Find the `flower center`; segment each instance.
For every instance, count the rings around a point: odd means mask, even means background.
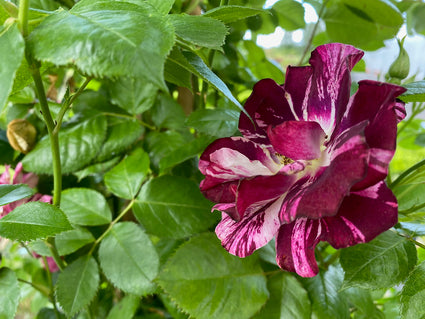
[[[291,159],[280,154],[276,152],[275,154],[276,156],[279,160],[281,164],[286,165],[290,164],[294,162],[295,161]]]

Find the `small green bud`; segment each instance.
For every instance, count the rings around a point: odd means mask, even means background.
[[[410,67],[410,62],[408,54],[406,51],[403,46],[404,40],[405,38],[401,39],[403,40],[398,40],[398,43],[400,51],[398,56],[395,61],[391,65],[388,73],[391,78],[399,79],[400,80],[404,79],[408,76]]]

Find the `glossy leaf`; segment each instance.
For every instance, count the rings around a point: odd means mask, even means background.
[[[113,168],[104,176],[105,184],[111,192],[119,197],[127,199],[131,199],[135,197],[149,170],[149,165],[150,163],[148,154],[141,149],[139,147],[122,160],[118,165]]]
[[[20,290],[18,280],[15,273],[11,269],[7,268],[0,268],[0,285],[1,289],[0,300],[0,317],[6,319],[11,319],[15,318],[15,314],[17,310],[19,304],[20,296]]]
[[[410,83],[403,85],[407,90],[406,92],[402,94],[399,98],[406,102],[424,102],[425,100],[425,81],[418,81],[416,82]]]
[[[217,75],[212,72],[201,58],[195,54],[191,52],[187,52],[182,53],[177,50],[173,50],[170,54],[168,58],[172,62],[177,64],[200,77],[206,81],[223,94],[231,101],[242,110],[244,110],[242,106],[234,96],[227,86]]]
[[[148,233],[159,237],[174,238],[183,238],[198,233],[207,229],[214,224],[218,216],[210,213],[211,206],[210,202],[203,197],[199,191],[198,185],[187,179],[175,176],[169,176],[165,175],[151,180],[143,185],[133,209],[135,215],[138,220],[145,228]]]
[[[175,29],[176,35],[185,41],[193,45],[215,49],[220,49],[224,42],[227,31],[226,27],[221,21],[201,15],[202,16],[190,15],[170,15],[170,20]]]
[[[114,306],[111,310],[106,318],[107,319],[132,319],[134,316],[141,298],[133,295],[126,295],[116,304]]]
[[[263,10],[241,6],[233,5],[226,5],[214,8],[208,11],[203,15],[206,17],[210,17],[221,21],[226,24],[240,20],[245,19],[249,17],[257,15],[263,12]]]
[[[71,229],[72,227],[64,213],[58,207],[42,202],[29,202],[15,208],[12,212],[0,219],[0,236],[2,237],[20,241],[29,241],[41,238],[46,238]]]
[[[159,163],[160,171],[164,172],[165,170],[193,157],[198,156],[196,155],[200,153],[214,140],[208,136],[200,136],[192,141],[174,150],[162,158]]]
[[[304,8],[301,3],[293,0],[279,0],[274,4],[272,8],[277,14],[279,22],[279,26],[286,30],[291,31],[305,27],[304,14]]]
[[[66,267],[64,271],[59,274],[56,286],[56,296],[58,301],[62,308],[68,316],[71,316],[82,310],[85,306],[89,304],[95,295],[97,291],[99,283],[99,271],[98,266],[94,258],[90,256],[82,256]]]
[[[27,185],[25,184],[19,184],[11,185],[7,184],[4,184],[0,185],[0,206],[3,205],[31,196],[34,194],[34,190]]]
[[[197,131],[217,137],[225,137],[230,136],[235,133],[237,129],[239,118],[240,113],[234,110],[226,109],[201,109],[195,111],[191,113],[186,122],[187,125],[195,128]]]
[[[14,24],[8,27],[0,27],[0,57],[1,55],[0,64],[0,112],[2,111],[7,101],[8,96],[11,91],[15,74],[19,67],[24,56],[24,41],[18,29],[17,24]]]
[[[335,318],[346,319],[350,318],[348,303],[344,295],[340,291],[343,280],[343,272],[340,267],[331,265],[327,271],[321,270],[318,275],[312,278],[306,278],[302,280],[309,294],[311,301],[312,301],[313,313],[317,318]]]
[[[111,222],[112,214],[110,209],[103,195],[96,191],[91,189],[79,188],[71,188],[62,192],[61,208],[68,218],[71,223],[79,225],[102,225]]]
[[[401,293],[401,313],[403,319],[409,319],[424,318],[425,314],[425,262],[423,262],[417,266],[408,277],[406,282]]]
[[[425,191],[425,184],[421,183],[414,183],[410,184],[407,184],[396,186],[393,190],[397,198],[399,205],[399,212],[403,214],[407,214],[415,211],[422,206],[425,202],[423,195]]]
[[[161,159],[166,156],[174,150],[185,144],[185,139],[179,132],[169,130],[164,132],[149,132],[146,137],[147,148],[152,165],[158,166]]]
[[[326,23],[326,31],[331,41],[347,43],[366,49],[376,49],[383,46],[383,41],[396,35],[403,22],[402,15],[394,5],[390,1],[382,0],[359,0],[354,2],[349,0],[335,0],[329,2],[323,18]]]
[[[218,318],[222,319],[235,318],[235,313],[239,319],[249,318],[257,312],[267,300],[269,294],[266,285],[266,280],[262,270],[256,262],[256,258],[250,257],[242,259],[229,254],[221,246],[215,235],[209,233],[195,237],[182,245],[168,261],[159,276],[158,283],[178,306],[192,317],[199,318]]]
[[[343,288],[354,287],[359,287],[369,289],[387,288],[397,284],[404,280],[415,265],[417,260],[417,254],[414,244],[390,231],[387,231],[368,243],[358,245],[344,249],[341,253],[341,264],[345,272]]]
[[[109,159],[121,153],[128,147],[136,141],[143,134],[144,128],[140,125],[136,119],[131,119],[116,117],[108,117],[107,134],[106,138],[102,145],[100,150],[96,157],[96,161],[104,161]]]
[[[79,181],[88,176],[102,175],[116,165],[121,160],[120,156],[117,156],[105,162],[100,163],[88,166],[81,170],[74,173],[75,177],[76,175]]]
[[[168,14],[171,9],[175,0],[148,0],[149,3],[158,10],[158,12],[162,13],[163,14]]]
[[[79,170],[89,163],[94,158],[101,147],[106,134],[106,128],[107,124],[105,116],[99,116],[80,123],[75,126],[60,130],[59,137],[60,152],[62,164],[62,173],[66,174]],[[49,138],[46,135],[36,146],[32,151],[25,156],[22,162],[26,170],[43,174],[53,174],[52,163],[52,156]]]
[[[55,239],[56,244],[58,251],[61,256],[64,256],[72,253],[84,246],[95,241],[94,236],[87,229],[83,228],[75,228],[75,229],[65,232],[58,234]]]
[[[141,229],[138,225],[130,222],[123,222],[114,225],[108,234],[102,241],[99,250],[99,258],[102,269],[109,280],[117,287],[125,292],[141,296],[152,292],[154,285],[152,281],[158,275],[159,259],[158,254],[149,238]]]
[[[176,130],[181,128],[184,124],[186,117],[183,110],[181,105],[179,104],[173,99],[168,95],[164,94],[160,94],[157,98],[157,100],[154,106],[151,110],[151,115],[153,123],[159,128],[177,129]]]
[[[267,287],[270,293],[270,298],[265,305],[257,315],[252,318],[257,319],[263,318],[272,319],[288,318],[287,319],[311,319],[311,304],[307,292],[301,284],[296,278],[288,273],[282,273],[284,272],[271,276],[268,280]]]
[[[126,76],[139,77],[154,83],[159,87],[164,89],[163,74],[163,65],[167,54],[174,42],[172,28],[167,18],[157,12],[146,2],[139,1],[137,5],[129,2],[111,1],[96,1],[84,0],[79,2],[69,11],[59,10],[44,20],[31,34],[29,38],[29,43],[32,53],[37,59],[59,65],[75,64],[83,73],[97,77],[111,77]]]
[[[126,77],[121,77],[115,81],[108,83],[109,92],[111,96],[111,101],[123,109],[134,115],[140,114],[149,109],[153,106],[157,93],[156,87],[150,82],[142,81],[138,79]]]

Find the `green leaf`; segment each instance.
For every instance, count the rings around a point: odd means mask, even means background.
[[[29,45],[33,55],[36,59],[59,65],[75,64],[83,73],[96,77],[113,77],[126,76],[142,78],[153,83],[161,88],[166,89],[163,79],[163,67],[166,57],[174,42],[173,27],[169,22],[166,16],[158,13],[146,2],[139,1],[137,5],[132,3],[126,2],[104,0],[96,1],[84,0],[79,2],[69,11],[59,10],[45,19],[31,34],[29,38]]]
[[[121,157],[117,156],[108,161],[88,166],[85,168],[79,171],[74,173],[75,177],[76,175],[79,181],[88,176],[93,176],[98,174],[102,175],[113,167],[120,161]]]
[[[2,111],[7,101],[8,96],[11,91],[15,74],[21,64],[24,54],[24,41],[18,29],[17,24],[14,24],[5,28],[0,26],[0,57],[1,55],[0,64],[0,112]]]
[[[67,216],[71,223],[79,225],[101,225],[110,223],[112,219],[112,213],[103,195],[93,189],[77,188],[71,188],[62,192],[62,196],[61,207],[63,211]]]
[[[159,259],[158,255],[152,243],[149,238],[141,229],[138,225],[130,222],[122,222],[114,225],[106,237],[102,240],[99,250],[99,258],[102,269],[109,280],[117,287],[125,292],[141,296],[152,292],[154,287],[152,280],[155,279],[158,273]]]
[[[110,159],[110,158],[119,154],[134,143],[144,132],[144,128],[138,123],[137,119],[132,119],[116,117],[108,117],[108,124],[106,140],[104,141],[100,150],[96,158],[97,161],[104,161]]]
[[[199,109],[190,114],[186,122],[187,125],[195,128],[199,132],[211,135],[217,137],[225,137],[233,135],[238,128],[238,124],[240,112],[234,110],[226,109]]]
[[[407,90],[406,92],[402,94],[402,95],[398,97],[405,102],[425,102],[425,81],[419,81],[415,82],[403,85]]]
[[[183,110],[181,105],[176,102],[173,98],[168,95],[164,94],[160,94],[157,99],[155,104],[151,111],[151,115],[153,123],[159,128],[164,128],[180,130],[184,125],[186,117]]]
[[[173,257],[169,259],[159,276],[158,283],[181,309],[195,318],[217,318],[221,319],[232,318],[236,315],[238,319],[250,318],[263,306],[269,295],[266,285],[266,279],[261,268],[254,257],[240,258],[232,255],[223,249],[214,234],[208,233],[193,238],[179,248]]]
[[[187,179],[175,176],[169,176],[165,175],[151,180],[143,185],[133,209],[134,214],[138,220],[145,228],[148,233],[161,237],[172,238],[183,238],[198,233],[207,229],[214,224],[217,219],[217,215],[210,213],[211,203],[203,197],[199,190],[198,185]]]
[[[345,272],[343,288],[354,287],[359,287],[369,289],[389,288],[399,283],[405,279],[416,264],[417,258],[417,254],[414,244],[402,237],[397,235],[391,231],[387,231],[370,242],[343,249],[341,253],[341,264]]]
[[[64,213],[58,207],[42,202],[29,202],[14,209],[12,212],[0,219],[0,236],[14,240],[23,241],[29,241],[41,238],[45,238],[72,229],[72,227]]]
[[[113,193],[119,197],[127,199],[131,199],[135,197],[142,183],[145,179],[148,172],[150,163],[148,154],[139,148],[128,155],[116,166],[107,173],[105,174],[104,179],[106,187]]]
[[[425,183],[413,183],[411,184],[397,185],[393,190],[397,198],[399,205],[399,212],[402,214],[407,214],[413,212],[422,207],[425,202],[423,195],[425,191]]]
[[[189,15],[184,14],[180,15],[175,15],[170,15],[170,20],[174,27],[177,36],[186,41],[194,45],[214,49],[220,49],[224,42],[227,32],[227,28],[221,21],[211,18],[203,16]]]
[[[234,5],[229,5],[225,6],[222,6],[214,8],[208,11],[203,15],[206,17],[210,17],[221,21],[226,24],[240,20],[245,19],[249,17],[257,15],[263,12],[263,10],[259,9],[252,8]]]
[[[62,173],[65,174],[77,171],[89,163],[94,158],[101,147],[106,134],[107,123],[105,116],[97,116],[97,117],[89,119],[70,128],[65,128],[60,131],[59,136],[60,153],[62,164]],[[36,146],[32,151],[25,156],[22,162],[26,170],[41,174],[53,174],[52,163],[53,162],[49,138],[46,135]]]
[[[270,298],[265,305],[257,315],[252,318],[255,319],[265,318],[270,319],[278,319],[282,318],[293,319],[311,319],[311,304],[307,292],[302,285],[298,282],[296,278],[290,274],[281,272],[268,278],[267,287],[270,293]]]
[[[293,0],[279,0],[274,4],[272,8],[276,13],[279,21],[279,25],[284,29],[290,31],[296,30],[305,27],[304,14],[304,8],[301,3]]]
[[[176,0],[148,0],[149,3],[159,11],[157,12],[159,12],[166,15],[167,14],[169,13],[175,1]]]
[[[340,291],[343,280],[343,272],[340,267],[331,265],[326,272],[321,270],[318,275],[312,278],[306,278],[301,280],[309,293],[313,308],[313,313],[315,318],[331,318],[346,319],[350,318],[349,310],[349,306],[345,297]]]
[[[150,159],[153,165],[158,166],[160,159],[166,156],[171,152],[176,149],[185,144],[185,138],[179,133],[175,131],[168,130],[164,132],[159,132],[155,131],[149,132],[146,136],[147,147]]]
[[[75,229],[58,234],[55,239],[56,244],[58,251],[61,256],[64,256],[72,253],[84,246],[95,241],[95,239],[91,232],[83,228],[75,228]]]
[[[1,289],[0,300],[0,318],[5,319],[11,319],[15,318],[15,313],[16,313],[20,298],[20,290],[18,280],[15,274],[11,269],[7,268],[0,268],[0,285]]]
[[[4,185],[0,185],[0,206],[3,205],[25,198],[32,196],[34,194],[34,190],[27,185],[25,184],[17,184],[13,185],[3,184]]]
[[[425,318],[425,262],[423,262],[417,266],[409,276],[405,284],[401,293],[401,314],[404,319],[410,319]]]
[[[370,291],[356,287],[352,287],[344,290],[344,294],[352,305],[356,308],[356,314],[361,318],[385,318],[381,312],[377,309],[372,298]]]
[[[99,284],[99,271],[98,266],[94,258],[90,256],[82,256],[66,267],[64,271],[59,274],[56,286],[56,296],[59,303],[68,316],[72,316],[81,310],[87,305],[89,304],[95,295]]]
[[[203,151],[214,139],[209,136],[200,136],[192,141],[174,150],[162,158],[159,163],[160,171],[163,172],[167,170],[167,169],[176,165],[195,156]]]
[[[374,50],[384,45],[383,40],[394,37],[397,33],[403,22],[403,17],[396,7],[390,1],[384,0],[360,0],[356,1],[344,0],[329,1],[323,18],[326,24],[326,31],[331,41],[351,44],[364,49]]]
[[[226,85],[217,75],[213,73],[199,56],[191,52],[187,51],[183,53],[176,49],[170,53],[168,59],[173,62],[177,64],[200,77],[206,81],[212,86],[223,94],[239,108],[244,111],[244,109],[242,106],[234,96]]]
[[[68,255],[76,251],[82,247],[86,245],[95,241],[95,239],[91,232],[84,228],[80,228],[76,227],[75,229],[68,231],[63,232],[55,236],[55,240],[56,246],[60,255],[63,256]],[[30,249],[34,250],[38,254],[42,256],[47,256],[51,257],[52,253],[44,240],[39,240],[29,243]]]
[[[132,319],[134,316],[141,298],[133,295],[126,295],[115,305],[114,306],[109,313],[106,319]]]
[[[112,83],[112,81],[108,82],[108,87],[112,102],[133,115],[140,114],[149,109],[153,106],[157,94],[157,90],[153,83],[133,78],[125,77],[121,77]]]

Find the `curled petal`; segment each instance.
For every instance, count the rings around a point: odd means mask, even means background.
[[[227,215],[223,214],[221,222],[217,226],[215,231],[218,237],[222,242],[223,247],[232,254],[241,257],[245,257],[251,254],[256,250],[267,244],[276,234],[280,225],[278,214],[283,198],[280,198],[258,211],[245,214],[240,221],[236,221]]]
[[[270,79],[265,79],[258,82],[254,87],[251,95],[246,102],[244,106],[248,113],[254,121],[254,123],[243,113],[241,113],[239,124],[239,130],[245,137],[257,143],[264,144],[269,144],[266,132],[269,125],[278,125],[287,120],[294,120],[295,118],[285,97],[285,90],[274,81]]]
[[[268,130],[268,135],[273,148],[280,154],[293,160],[311,160],[319,158],[321,154],[321,147],[323,144],[326,135],[318,123],[305,121],[287,121],[273,128],[270,126]]]
[[[276,240],[276,260],[278,265],[283,269],[289,271],[294,272],[303,277],[312,277],[318,274],[318,266],[315,257],[314,251],[316,246],[320,240],[321,230],[320,220],[312,220],[305,218],[301,218],[289,224],[285,224],[280,227],[278,233]]]
[[[9,165],[5,165],[5,170],[0,176],[0,185],[3,184],[10,184],[11,180],[10,171],[10,167]]]
[[[34,188],[35,188],[38,183],[38,177],[36,174],[30,173],[24,174],[23,171],[23,167],[21,162],[19,162],[15,168],[15,172],[13,178],[13,184],[19,184],[23,183],[28,185],[29,187]]]
[[[327,241],[335,248],[342,248],[351,246],[360,243],[365,243],[375,238],[376,236],[394,226],[397,222],[397,201],[391,190],[386,186],[384,182],[379,183],[362,191],[353,193],[349,196],[345,198],[336,216],[323,218],[323,240]]]
[[[338,43],[333,43],[317,47],[312,53],[310,60],[311,68],[305,68],[302,70],[293,70],[293,67],[288,67],[284,89],[289,95],[294,108],[298,114],[302,113],[302,119],[310,121],[314,121],[318,122],[326,133],[330,136],[336,125],[340,120],[345,112],[350,94],[350,84],[351,86],[350,72],[353,67],[363,57],[363,52],[351,46]],[[311,71],[310,77],[306,76]]]

